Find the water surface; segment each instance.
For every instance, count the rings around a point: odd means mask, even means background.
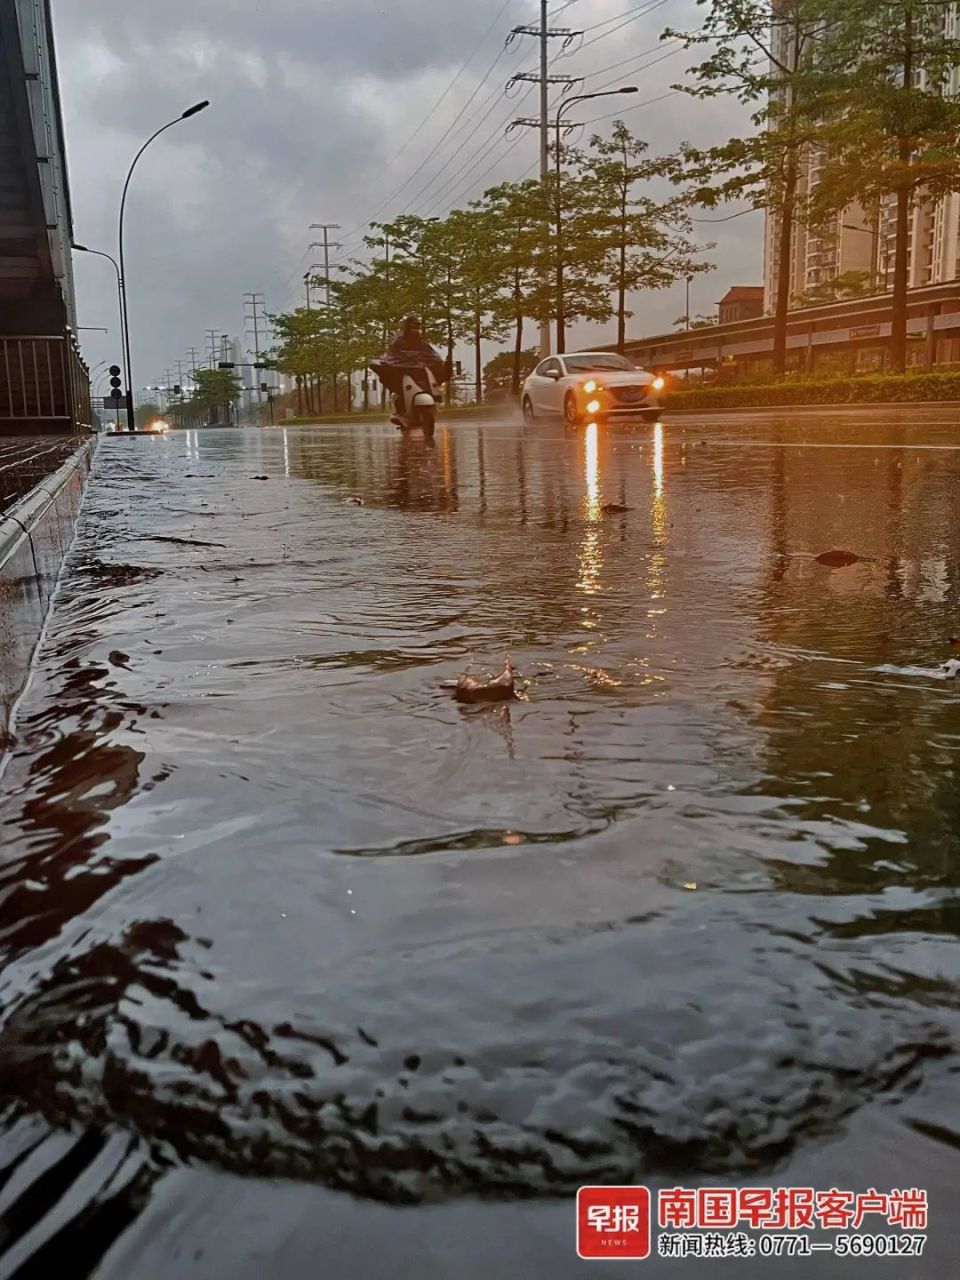
[[[932,1253],[909,1276],[955,1267],[947,1226],[960,1132],[956,1111],[960,686],[935,678],[960,619],[960,453],[952,411],[678,419],[656,428],[462,422],[439,428],[433,446],[375,425],[195,433],[102,442],[76,540],[2,783],[0,885],[1,1275],[224,1275],[302,1275],[342,1229],[332,1274],[574,1274],[571,1196],[582,1182],[820,1180],[819,1185],[930,1185]],[[506,708],[462,708],[444,686],[470,662],[496,669],[508,652],[523,675],[523,698]],[[419,1221],[455,1233],[457,1257],[424,1246]],[[855,551],[859,564],[830,570],[812,558],[831,547]]]

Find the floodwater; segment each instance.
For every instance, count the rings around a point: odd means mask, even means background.
[[[78,531],[0,789],[0,1277],[481,1277],[585,1275],[573,1244],[573,1192],[584,1183],[927,1187],[933,1208],[926,1257],[888,1265],[896,1279],[956,1274],[960,817],[960,682],[937,678],[949,635],[960,630],[960,439],[954,410],[676,419],[655,427],[461,421],[439,427],[433,446],[377,425],[193,433],[102,441]],[[470,661],[495,670],[509,651],[522,675],[523,697],[507,707],[461,708],[445,687]],[[867,1263],[822,1261],[773,1263],[777,1276],[861,1276]],[[650,1275],[697,1276],[703,1263],[651,1259]],[[812,557],[840,547],[860,562],[830,569]],[[775,1273],[761,1261],[733,1265],[739,1278]]]

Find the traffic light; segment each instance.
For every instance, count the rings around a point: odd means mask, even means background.
[[[237,366],[232,362],[218,362],[218,369],[223,370],[232,370]]]
[[[119,366],[113,365],[109,368],[111,390],[110,395],[111,399],[118,402],[123,399],[122,390],[121,370]]]
[[[173,385],[173,394],[178,397],[182,396],[182,387],[178,384]]]
[[[462,376],[462,362],[459,360],[455,360],[455,374],[458,378]]]

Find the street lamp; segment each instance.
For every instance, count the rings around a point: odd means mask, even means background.
[[[124,324],[125,313],[121,271],[118,262],[111,254],[90,248],[81,244],[75,243],[71,246],[74,250],[94,256],[98,256],[107,260],[111,263],[116,273],[120,324],[121,345],[123,344]],[[121,364],[125,366],[125,356],[121,355]]]
[[[566,99],[559,107],[556,114],[555,129],[556,203],[557,262],[556,267],[557,308],[556,327],[557,331],[556,352],[561,355],[565,350],[565,320],[563,291],[564,281],[562,254],[561,158],[561,130],[562,118],[567,109],[576,103],[605,97],[633,94],[639,91],[637,86],[624,86],[617,89],[577,95]]]
[[[169,122],[159,129],[144,143],[133,160],[124,185],[120,207],[119,224],[119,268],[123,331],[127,383],[126,396],[127,424],[129,432],[135,431],[135,412],[134,408],[132,360],[131,353],[124,245],[125,208],[130,183],[135,169],[141,157],[150,145],[162,134],[177,124],[198,114],[209,106],[209,101],[205,100],[188,109],[175,119]]]

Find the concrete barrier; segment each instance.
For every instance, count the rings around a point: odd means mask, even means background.
[[[96,442],[94,438],[82,444],[65,465],[38,485],[19,503],[0,518],[0,755],[9,740],[14,707],[24,687],[65,556],[70,546]]]

